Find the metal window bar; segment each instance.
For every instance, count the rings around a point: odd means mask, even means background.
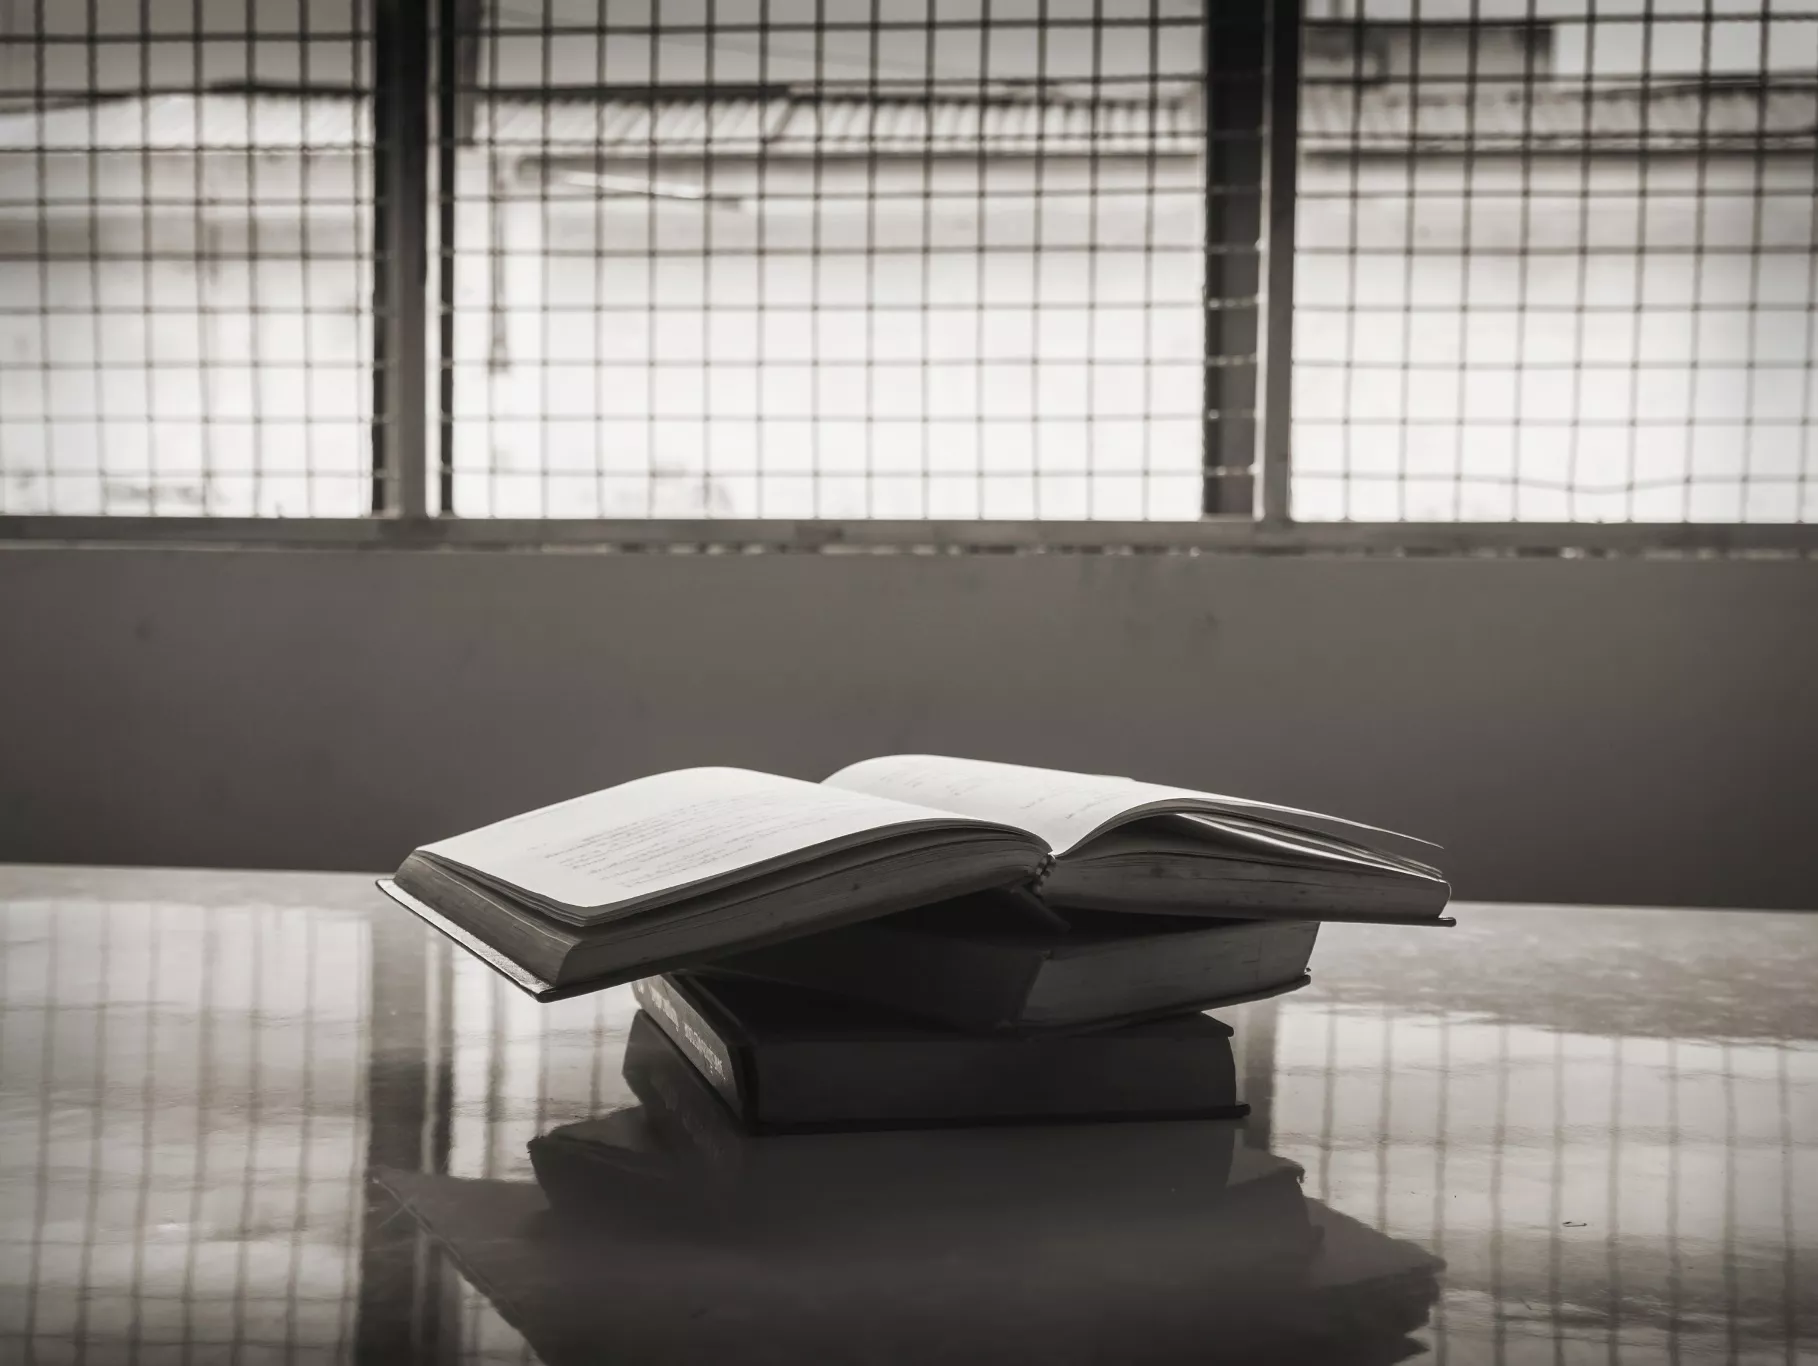
[[[1429,0],[1391,12],[1365,0],[1263,0],[1206,8],[1159,0],[982,8],[964,17],[788,0],[737,9],[572,12],[547,0],[308,0],[282,18],[177,0],[142,0],[128,23],[110,6],[34,2],[0,13],[0,327],[12,352],[0,383],[0,534],[446,544],[550,542],[910,547],[1808,552],[1818,543],[1813,64],[1818,11],[1789,0],[1713,0],[1697,14],[1606,2],[1574,14]]]
[[[426,514],[427,222],[430,178],[428,106],[431,57],[431,29],[427,7],[418,0],[375,0],[374,166],[375,170],[373,429],[373,513],[420,518]]]
[[[1253,467],[1257,443],[1258,361],[1263,330],[1260,313],[1270,34],[1263,5],[1209,6],[1203,27],[1205,128],[1204,189],[1205,228],[1202,445],[1205,468],[1202,509],[1206,514],[1249,513],[1254,503]]]

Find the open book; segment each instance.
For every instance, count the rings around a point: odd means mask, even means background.
[[[421,847],[381,887],[538,997],[572,994],[993,887],[1026,886],[1032,905],[1211,916],[1436,920],[1450,893],[1433,868],[1329,832],[1331,827],[1373,829],[1314,812],[1125,779],[937,756],[896,756],[855,763],[818,784],[727,767],[688,769],[635,780]]]

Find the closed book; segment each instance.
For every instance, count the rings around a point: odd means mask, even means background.
[[[824,1128],[1018,1122],[1039,1120],[1238,1116],[1246,1111],[1237,1098],[1230,1028],[1204,1014],[1187,1014],[1090,1034],[1028,1036],[971,1034],[763,981],[676,973],[642,980],[633,988],[640,1005],[746,1127],[756,1132]]]
[[[973,1031],[1081,1030],[1272,995],[1303,986],[1320,922],[1218,920],[1081,911],[1032,915],[1023,898],[994,890],[717,959],[696,971],[711,975],[734,974],[816,990]]]

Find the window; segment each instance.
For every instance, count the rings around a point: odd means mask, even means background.
[[[1789,528],[1818,521],[1814,131],[1818,123],[1818,16],[1784,0],[1666,13],[1640,3],[1571,8],[1454,2],[1195,5],[1176,0],[831,6],[820,0],[584,5],[561,0],[450,0],[378,10],[347,0],[225,10],[156,1],[139,8],[12,5],[0,21],[0,515],[482,519],[630,523],[1118,524],[1080,539],[1212,534],[1261,519],[1289,547],[1328,523],[1458,525],[1445,544],[1497,541],[1496,524],[1666,523]]]

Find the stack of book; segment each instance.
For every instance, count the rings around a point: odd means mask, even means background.
[[[1097,1118],[1207,1117],[1239,1113],[1229,1032],[1206,1009],[1302,986],[1321,920],[1441,924],[1450,888],[1435,868],[1380,846],[1390,833],[1305,810],[1119,778],[936,756],[895,756],[856,763],[818,784],[737,769],[694,769],[656,775],[524,814],[415,850],[382,886],[395,899],[543,1001],[633,981],[643,1010],[753,1131]]]

